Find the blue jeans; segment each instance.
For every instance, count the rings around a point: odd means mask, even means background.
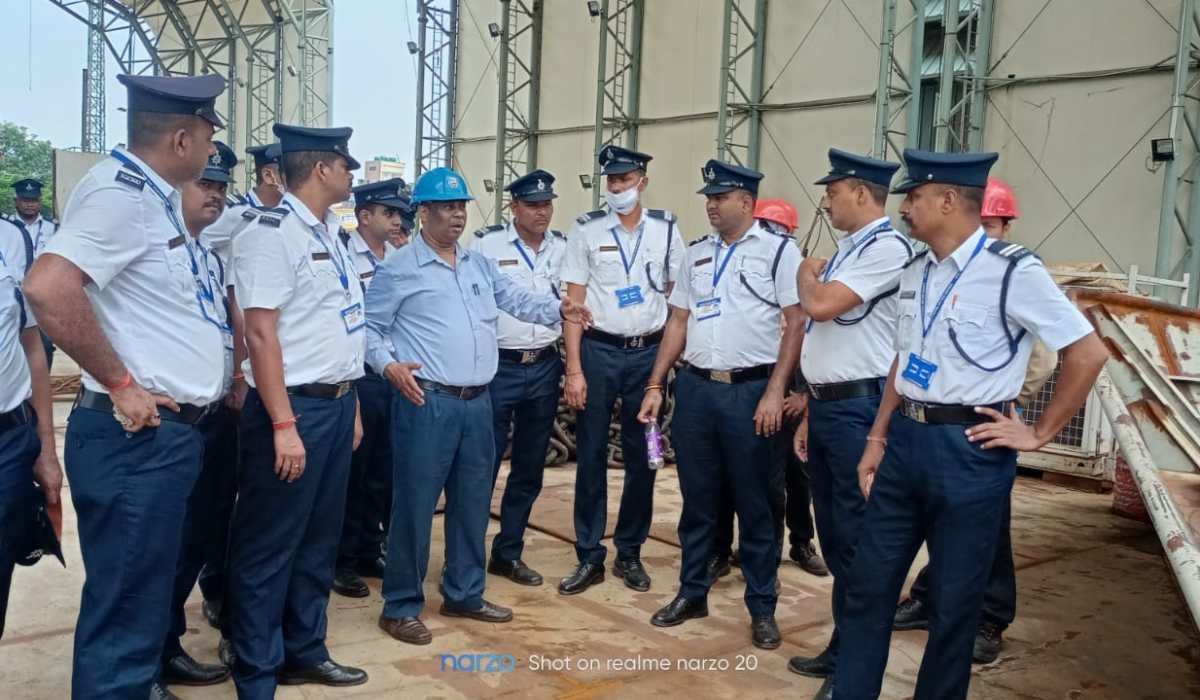
[[[489,519],[494,448],[491,398],[486,391],[473,399],[465,400],[432,391],[424,391],[425,405],[417,406],[395,391],[392,406],[393,442],[406,448],[394,451],[393,497],[387,559],[383,583],[384,617],[395,618],[419,616],[424,606],[423,582],[428,569],[432,524],[438,497],[445,490],[446,507],[444,516],[446,563],[442,579],[447,607],[463,610],[476,610],[482,607],[485,584],[485,539]]]

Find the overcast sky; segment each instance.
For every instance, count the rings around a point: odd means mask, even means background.
[[[414,0],[357,0],[335,4],[333,125],[354,127],[351,151],[360,161],[382,155],[398,157],[409,164],[412,159],[415,122],[415,64],[404,45],[417,29]],[[0,121],[16,122],[60,148],[78,147],[81,139],[81,80],[86,58],[86,29],[83,24],[47,0],[2,0],[5,21],[0,22],[0,46],[4,47],[4,60],[0,62]],[[125,90],[115,79],[118,70],[114,59],[109,55],[106,71],[107,146],[124,141],[125,114],[117,109],[125,105]]]

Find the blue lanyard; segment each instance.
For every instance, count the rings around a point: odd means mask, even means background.
[[[945,302],[953,288],[965,272],[969,265],[982,250],[987,240],[986,234],[981,234],[979,240],[967,262],[958,271],[950,281],[940,296],[933,310],[932,315],[926,323],[926,304],[929,273],[933,263],[927,261],[924,270],[920,299],[922,327],[922,340],[926,338],[931,331],[936,320]]]
[[[339,280],[344,291],[349,295],[349,280],[346,270],[346,266],[339,253],[331,250],[319,230],[322,226],[314,225],[309,227],[312,235],[322,246],[337,270],[339,276]],[[289,201],[284,200],[283,204],[296,214],[296,211]],[[298,212],[296,216],[300,216]]]
[[[515,247],[528,266],[531,271],[535,271],[535,263],[530,258],[524,250],[519,239],[512,242]]]
[[[719,237],[714,243],[714,263],[712,288],[715,295],[720,280],[723,275],[725,270],[733,256],[734,251],[744,239],[740,239],[729,247],[727,254],[723,262],[718,265],[720,258],[719,254],[721,246],[721,241]]]
[[[886,231],[892,230],[891,222],[885,222],[870,231],[861,239],[850,248],[842,258],[838,261],[838,255],[840,251],[835,252],[833,257],[826,266],[822,281],[827,282],[838,268],[848,260],[855,251],[866,244],[880,233]]]
[[[618,248],[626,274],[627,280],[635,263],[641,246],[644,232],[644,223],[640,223],[638,227],[638,234],[632,256],[627,257],[622,244],[615,227],[610,231]]]
[[[152,179],[135,163],[122,153],[114,149],[110,155],[142,177],[164,206],[169,220],[182,240],[189,257],[194,281],[198,289],[198,296],[215,305],[215,299],[211,284],[203,279],[192,246],[190,234],[184,229],[172,203]],[[204,312],[202,301],[200,309]]]

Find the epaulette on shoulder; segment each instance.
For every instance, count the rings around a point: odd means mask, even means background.
[[[258,217],[258,222],[263,225],[274,228],[279,228],[283,219],[290,213],[290,210],[284,207],[261,210],[253,210],[259,212]]]
[[[576,219],[577,223],[585,225],[594,220],[604,217],[607,213],[604,209],[599,209],[583,214]]]
[[[1000,240],[996,240],[987,246],[988,251],[992,253],[1008,259],[1015,263],[1026,257],[1032,256],[1036,259],[1038,257],[1033,251],[1018,244]]]
[[[505,230],[506,226],[503,224],[492,224],[479,229],[474,232],[475,237],[482,239],[487,235],[495,232]]]
[[[677,217],[671,211],[662,209],[647,209],[646,212],[649,217],[672,223],[677,221]]]
[[[125,168],[119,168],[114,179],[118,182],[131,187],[140,191],[145,187],[145,177],[139,174]]]
[[[550,230],[551,235],[558,238],[562,240],[566,240],[566,236],[562,231],[558,230],[554,230]]]
[[[246,221],[252,221],[256,219],[262,212],[258,210],[251,206],[245,209],[241,214],[241,218]]]
[[[902,267],[902,269],[906,269],[912,265],[917,261],[925,257],[924,253],[919,253],[911,256],[908,260]]]
[[[704,236],[688,243],[688,247],[695,246],[709,240],[709,236]]]

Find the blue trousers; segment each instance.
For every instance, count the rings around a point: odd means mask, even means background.
[[[330,658],[325,644],[327,607],[343,519],[352,448],[356,398],[353,392],[335,400],[291,396],[291,408],[298,417],[297,427],[306,452],[306,467],[300,478],[290,484],[274,474],[275,454],[271,419],[257,391],[249,391],[239,423],[241,442],[237,500],[230,535],[229,570],[228,631],[237,660],[233,670],[239,698],[273,698],[276,687],[276,673],[281,667],[302,668],[318,665]]]
[[[817,531],[826,563],[833,578],[831,601],[834,629],[828,648],[831,661],[836,665],[839,643],[838,629],[845,603],[847,577],[854,557],[855,547],[866,505],[858,484],[857,467],[866,445],[866,438],[878,410],[880,396],[832,401],[809,399],[809,455],[808,468]]]
[[[203,440],[200,431],[192,426],[168,421],[134,433],[126,433],[110,412],[77,407],[71,413],[66,434],[65,467],[78,522],[80,545],[86,575],[74,641],[72,696],[79,698],[126,698],[144,700],[159,673],[162,648],[169,627],[173,582],[181,544],[188,498],[201,470]]]
[[[1011,502],[1005,504],[999,538],[986,587],[982,611],[982,620],[1006,628],[1014,621],[1016,612],[1016,598],[1017,594],[1011,536]],[[930,569],[928,565],[922,568],[911,587],[910,596],[927,604],[930,594],[929,573]]]
[[[605,533],[607,518],[607,476],[609,428],[616,399],[621,398],[621,441],[624,464],[624,482],[614,539],[618,559],[640,558],[640,549],[648,535],[652,518],[655,471],[649,469],[643,427],[637,417],[658,346],[626,350],[585,338],[581,341],[581,363],[587,385],[586,407],[577,415],[576,432],[577,461],[574,508],[577,557],[581,563],[604,563],[608,551],[601,541]]]
[[[703,379],[687,371],[677,373],[675,410],[672,426],[672,438],[676,453],[683,506],[678,528],[682,551],[680,596],[694,601],[706,598],[710,585],[706,567],[712,555],[722,491],[729,487],[740,526],[739,550],[746,582],[745,601],[751,616],[773,615],[777,600],[775,585],[779,561],[772,478],[780,462],[772,457],[775,439],[755,435],[754,413],[767,385],[767,379],[730,384]]]
[[[862,521],[854,557],[850,567],[839,631],[841,644],[834,684],[837,698],[877,698],[886,666],[896,602],[912,561],[924,540],[930,553],[930,632],[917,681],[916,700],[966,698],[969,684],[973,643],[1002,518],[1015,476],[1016,452],[1008,449],[983,450],[967,441],[963,425],[923,425],[898,414],[891,421],[887,451],[875,479]]]
[[[223,407],[199,424],[204,447],[201,473],[188,499],[182,543],[176,567],[172,598],[170,628],[163,646],[164,662],[184,652],[179,640],[186,631],[185,603],[198,579],[211,593],[206,599],[224,600],[224,571],[230,519],[236,497],[237,439],[237,414]],[[209,572],[207,580],[201,576],[202,569]]]
[[[33,466],[41,448],[34,423],[9,428],[0,433],[0,639],[3,636],[10,585],[16,559],[26,553],[20,551],[33,514],[33,505],[28,499],[30,486],[33,482]]]
[[[509,474],[501,504],[500,531],[492,542],[492,558],[509,561],[520,559],[523,551],[523,539],[533,505],[542,488],[545,460],[557,411],[560,381],[563,373],[562,362],[557,356],[530,366],[500,360],[497,373],[489,388],[492,400],[495,446],[493,489],[512,427],[512,450]]]
[[[490,514],[491,482],[494,459],[492,404],[488,391],[468,401],[431,391],[424,391],[425,405],[417,407],[397,391],[392,402],[393,443],[406,446],[394,452],[393,499],[383,591],[385,618],[418,617],[424,606],[423,584],[428,568],[433,517],[439,496],[445,491],[445,567],[442,578],[446,607],[474,611],[482,607],[485,584],[485,537]]]
[[[383,540],[390,519],[392,484],[392,450],[390,417],[392,396],[395,392],[387,380],[378,374],[372,372],[363,376],[358,382],[358,391],[363,428],[363,437],[358,449],[354,451],[351,462],[351,473],[346,502],[345,515],[338,556],[338,568],[352,570],[357,563],[373,561],[384,554]]]

